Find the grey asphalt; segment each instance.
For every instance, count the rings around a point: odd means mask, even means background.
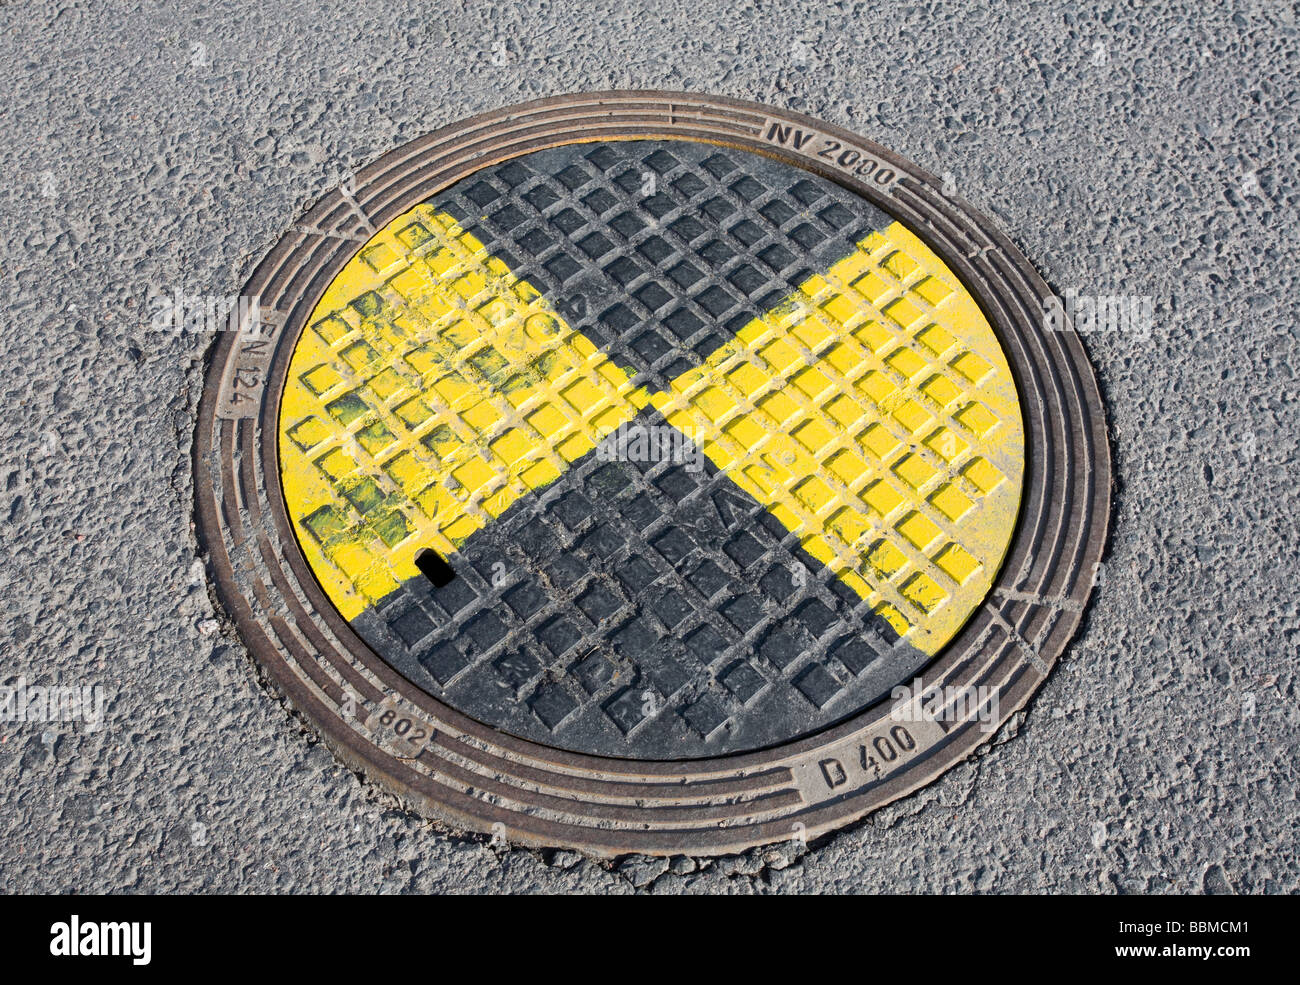
[[[493,4],[363,2],[79,3],[0,3],[0,231],[0,383],[8,432],[0,458],[0,683],[100,685],[109,699],[102,729],[78,723],[0,722],[0,890],[56,892],[890,892],[1272,893],[1300,891],[1297,784],[1298,535],[1297,150],[1300,63],[1296,5],[1272,2],[932,4],[662,2]],[[1152,332],[1094,332],[1085,339],[1107,401],[1117,476],[1111,547],[1085,628],[1033,703],[978,756],[924,790],[805,851],[791,845],[715,861],[629,859],[610,866],[570,853],[512,849],[445,832],[363,784],[277,703],[208,594],[191,525],[190,446],[208,336],[155,331],[149,298],[174,293],[235,296],[262,255],[320,194],[388,149],[471,114],[539,96],[607,88],[664,88],[739,96],[809,113],[860,132],[942,175],[1013,238],[1059,294],[1151,296]]]

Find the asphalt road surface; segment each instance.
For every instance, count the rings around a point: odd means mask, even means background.
[[[1297,151],[1300,63],[1296,5],[1281,2],[948,4],[658,2],[501,4],[367,2],[71,3],[0,3],[0,231],[0,386],[9,423],[0,472],[0,683],[99,688],[103,722],[0,722],[0,866],[5,891],[534,892],[883,892],[1281,893],[1300,890],[1296,751],[1298,612]],[[475,113],[536,97],[610,88],[663,88],[755,99],[849,127],[936,172],[1012,237],[1060,296],[1151,298],[1145,331],[1094,331],[1084,338],[1106,398],[1117,477],[1109,552],[1085,627],[1034,701],[977,756],[926,789],[807,849],[792,844],[719,860],[633,858],[601,864],[571,852],[515,849],[444,831],[365,785],[277,702],[209,594],[193,531],[190,450],[208,335],[159,331],[151,318],[159,295],[235,296],[260,258],[316,198],[384,151]]]

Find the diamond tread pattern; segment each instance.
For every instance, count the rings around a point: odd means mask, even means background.
[[[680,141],[627,141],[555,148],[479,172],[431,201],[434,207],[449,213],[517,276],[541,290],[568,321],[620,365],[638,371],[636,383],[656,391],[701,362],[748,323],[777,304],[815,273],[848,255],[870,231],[885,228],[891,220],[859,197],[819,177],[761,157]]]
[[[584,753],[673,760],[760,748],[821,728],[877,699],[929,660],[871,614],[863,601],[798,546],[798,539],[708,462],[696,473],[680,464],[604,462],[593,452],[537,496],[526,497],[460,547],[456,580],[440,589],[417,577],[353,620],[360,634],[413,681],[481,721],[522,737]],[[516,275],[543,291],[570,323],[655,391],[701,362],[743,327],[891,220],[865,202],[828,181],[765,159],[685,142],[638,141],[561,147],[483,170],[430,202],[454,216]],[[662,415],[647,409],[634,423],[664,425]]]
[[[857,595],[797,546],[797,538],[709,463],[697,472],[677,463],[604,462],[593,452],[538,497],[527,497],[465,543],[456,562],[457,578],[441,589],[417,577],[353,620],[358,631],[412,680],[478,718],[520,736],[588,753],[654,759],[687,758],[762,747],[823,726],[868,704],[929,660],[903,641]],[[635,423],[663,424],[659,413],[646,410]]]

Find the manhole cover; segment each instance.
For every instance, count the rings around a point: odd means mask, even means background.
[[[1075,334],[1041,329],[1047,288],[1009,242],[917,168],[865,140],[807,118],[730,100],[645,93],[569,97],[529,104],[447,128],[391,153],[310,210],[260,266],[245,291],[258,314],[216,345],[195,448],[200,527],[223,600],[257,659],[348,762],[436,816],[525,843],[578,846],[594,852],[720,852],[828,831],[926,782],[969,753],[1039,685],[1078,624],[1105,538],[1110,469],[1096,384]]]

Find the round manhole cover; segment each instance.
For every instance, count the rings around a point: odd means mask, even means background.
[[[874,144],[814,120],[736,101],[640,92],[538,101],[450,127],[391,153],[314,207],[256,270],[243,323],[216,345],[195,448],[200,525],[222,598],[259,661],[347,761],[434,815],[525,843],[578,846],[594,852],[718,852],[826,832],[926,782],[977,746],[1038,687],[1079,622],[1105,537],[1110,472],[1098,393],[1077,337],[1058,319],[1044,331],[1049,291],[1010,243],[924,173]]]

